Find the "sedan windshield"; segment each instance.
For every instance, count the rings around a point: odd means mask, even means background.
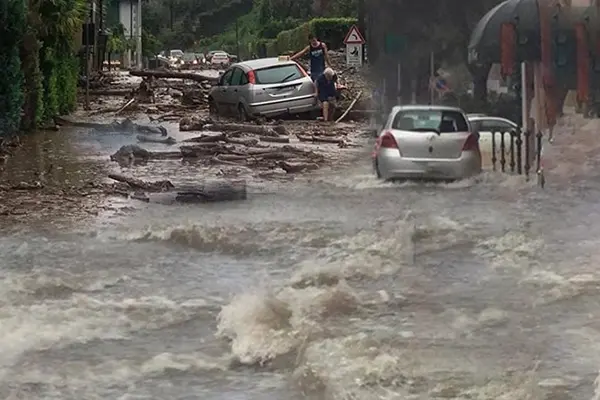
[[[419,132],[435,132],[439,133],[460,132],[469,131],[469,126],[463,114],[460,111],[434,110],[407,110],[399,111],[394,118],[392,129]]]

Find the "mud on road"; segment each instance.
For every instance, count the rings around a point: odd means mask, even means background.
[[[242,125],[223,120],[212,121],[201,113],[187,114],[180,121],[164,121],[133,110],[123,117],[114,112],[99,113],[100,108],[122,101],[105,99],[101,106],[95,105],[92,111],[81,111],[58,122],[63,125],[56,131],[43,131],[36,134],[5,141],[2,147],[2,163],[0,167],[0,218],[17,223],[32,223],[39,220],[79,220],[125,207],[122,199],[114,202],[114,196],[137,197],[133,186],[106,179],[110,173],[150,181],[168,180],[176,184],[197,185],[207,181],[245,180],[253,192],[260,191],[265,181],[287,181],[322,168],[334,168],[364,153],[364,145],[369,140],[364,123],[346,122],[330,125],[315,121],[292,120]]]

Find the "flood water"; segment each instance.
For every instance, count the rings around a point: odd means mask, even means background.
[[[252,181],[249,201],[184,207],[128,202],[122,212],[104,215],[61,229],[33,226],[13,229],[0,238],[0,397],[15,399],[475,399],[599,399],[594,383],[600,367],[600,274],[596,263],[600,257],[600,176],[594,159],[600,147],[595,141],[600,121],[579,122],[580,130],[571,119],[557,133],[555,143],[545,152],[548,186],[543,190],[521,178],[491,172],[469,181],[450,184],[390,184],[378,182],[371,174],[367,148],[345,166],[288,182]],[[124,143],[81,143],[80,147],[103,153]],[[177,173],[187,179],[200,178],[192,167],[177,165]],[[168,175],[171,162],[136,170],[137,174],[162,169]]]

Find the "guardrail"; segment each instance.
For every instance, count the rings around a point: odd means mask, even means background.
[[[533,132],[518,129],[507,131],[497,131],[491,132],[491,162],[492,170],[521,175],[525,175],[526,179],[529,180],[532,172],[533,163],[535,163],[535,171],[538,180],[538,184],[543,188],[545,185],[545,181],[542,158],[542,142],[543,134],[540,132],[535,133],[535,137],[532,137]]]

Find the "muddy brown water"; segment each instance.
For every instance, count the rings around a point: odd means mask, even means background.
[[[558,131],[556,142],[546,151],[548,186],[544,191],[520,178],[486,172],[476,179],[450,184],[385,184],[372,177],[367,148],[352,155],[344,165],[290,181],[252,181],[249,201],[201,206],[166,206],[109,199],[111,212],[60,228],[50,224],[14,226],[0,237],[0,398],[18,399],[274,399],[598,399],[594,384],[600,364],[599,332],[600,274],[597,267],[600,239],[600,179],[593,156],[600,149],[594,138],[600,121],[582,121],[572,117]],[[134,138],[93,137],[77,131],[64,141],[59,134],[31,138],[20,167],[11,171],[17,181],[44,169],[52,158],[55,182],[97,179],[99,171],[88,166]],[[162,173],[196,179],[205,172],[193,166],[163,162],[135,170],[142,178]]]

